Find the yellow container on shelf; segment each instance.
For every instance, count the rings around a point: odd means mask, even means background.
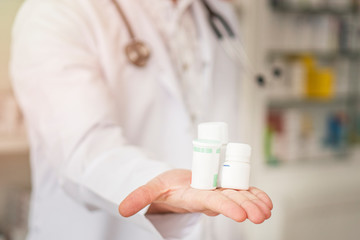
[[[301,58],[301,60],[307,72],[305,82],[305,94],[307,98],[322,99],[326,100],[332,98],[334,95],[334,74],[332,68],[317,68],[315,58],[310,55],[306,55]]]
[[[307,91],[307,97],[312,98],[320,99],[324,99],[324,100],[332,98],[334,95],[334,74],[331,68],[325,68],[323,69],[313,69],[310,71],[308,76],[306,89]]]
[[[314,57],[310,55],[306,55],[306,54],[304,55],[300,58],[304,66],[307,70],[314,69],[316,65],[315,62],[316,62]]]

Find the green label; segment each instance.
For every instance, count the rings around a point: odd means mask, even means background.
[[[217,187],[217,184],[218,174],[215,174],[214,176],[213,187]]]
[[[205,148],[199,147],[195,147],[193,148],[194,152],[207,153],[211,153],[214,151],[210,148]]]
[[[211,153],[209,154],[213,153],[213,149],[212,148],[198,147],[193,147],[194,152],[207,153]],[[216,154],[220,154],[221,150],[222,149],[217,149],[216,152]]]

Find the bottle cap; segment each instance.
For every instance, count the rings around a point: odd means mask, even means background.
[[[233,161],[246,162],[250,162],[251,152],[252,150],[250,145],[237,143],[230,143],[227,145],[226,154],[226,161]]]
[[[223,144],[227,144],[228,142],[228,126],[226,123],[222,122],[210,122],[206,123],[202,123],[198,125],[198,139],[214,140],[219,141]]]

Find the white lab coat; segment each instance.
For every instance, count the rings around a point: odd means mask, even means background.
[[[198,235],[201,228],[195,214],[178,214],[145,216],[146,209],[128,219],[121,217],[117,212],[117,206],[129,193],[159,174],[171,168],[191,168],[192,140],[194,136],[193,125],[183,100],[178,80],[165,45],[141,4],[144,0],[120,1],[137,36],[152,48],[152,56],[146,68],[138,68],[128,63],[124,54],[124,47],[130,40],[123,22],[110,0],[28,0],[21,9],[14,27],[11,69],[15,91],[26,118],[31,146],[31,158],[33,189],[28,240],[50,240],[148,239],[178,239],[182,238],[205,239]],[[206,12],[197,0],[192,7],[195,15],[203,49],[203,73],[207,84],[204,88],[207,105],[198,121],[225,121],[230,125],[232,140],[237,133],[238,119],[237,95],[239,78],[238,68],[221,49],[207,21]],[[214,0],[212,4],[234,24],[235,18],[227,2]]]

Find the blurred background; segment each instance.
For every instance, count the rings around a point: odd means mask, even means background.
[[[233,4],[238,14],[243,42],[256,71],[262,74],[259,79],[243,79],[241,93],[244,124],[242,133],[244,141],[252,144],[255,149],[252,166],[252,184],[264,189],[273,198],[275,207],[272,219],[261,225],[256,225],[246,222],[242,230],[246,240],[295,240],[299,239],[318,240],[360,240],[360,0],[234,0]],[[26,235],[31,186],[29,160],[29,150],[23,120],[12,93],[8,70],[11,30],[15,15],[23,0],[0,0],[0,240],[24,240]],[[231,235],[236,239],[236,230]]]

